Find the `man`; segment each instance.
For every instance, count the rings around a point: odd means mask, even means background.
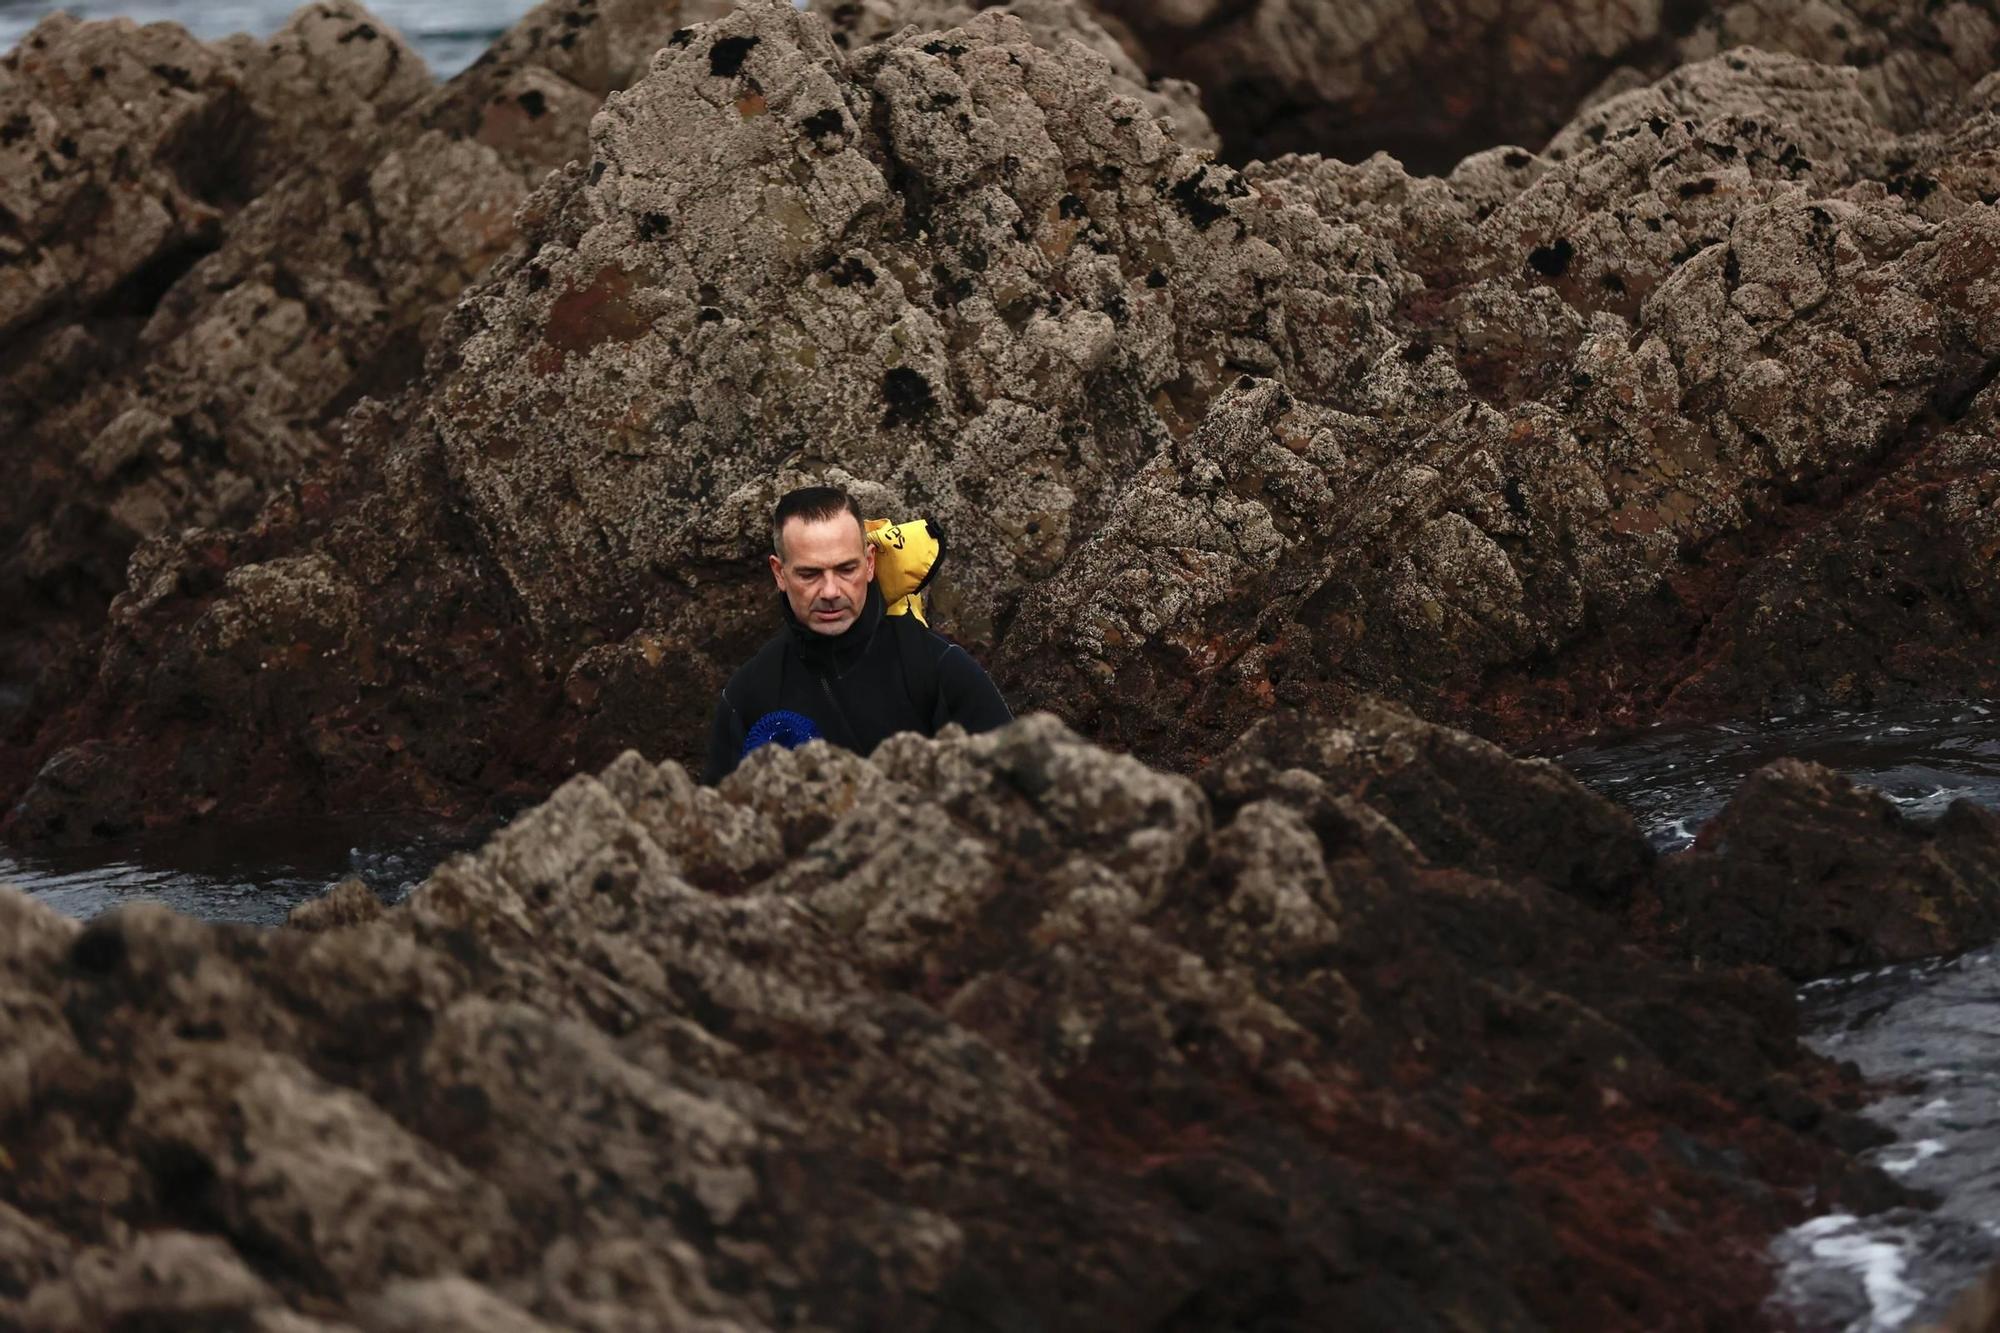
[[[970,732],[990,730],[1011,721],[1011,712],[988,676],[963,649],[934,633],[912,614],[889,616],[876,580],[875,553],[856,502],[838,487],[808,487],[785,494],[774,510],[772,568],[785,626],[727,683],[714,714],[704,782],[715,784],[737,767],[751,738],[796,744],[815,736],[865,755],[890,735],[909,730],[931,735],[954,721]]]

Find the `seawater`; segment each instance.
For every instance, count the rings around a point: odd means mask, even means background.
[[[1779,1305],[1793,1311],[1804,1329],[1884,1333],[1935,1319],[2000,1256],[2000,953],[1988,948],[1952,959],[1934,959],[1809,983],[1801,995],[1814,1049],[1834,1059],[1851,1060],[1886,1089],[1867,1114],[1899,1134],[1897,1141],[1869,1155],[1881,1169],[1940,1200],[1934,1210],[1900,1209],[1864,1217],[1835,1212],[1812,1220],[1778,1239]]]
[[[325,820],[202,826],[73,850],[26,852],[0,850],[0,883],[20,890],[65,914],[85,920],[133,902],[155,902],[203,920],[263,926],[280,925],[292,908],[321,894],[348,877],[359,877],[387,904],[402,900],[444,858],[477,842],[464,834],[385,829],[380,823]]]
[[[240,32],[266,38],[280,28],[299,5],[280,0],[200,0],[199,4],[163,0],[69,0],[65,3],[47,3],[42,0],[0,0],[0,52],[10,51],[47,14],[60,10],[90,20],[126,17],[140,23],[167,21],[179,23],[199,38],[209,41]],[[369,10],[408,40],[439,78],[448,78],[468,66],[507,28],[534,6],[531,0],[363,0]]]
[[[1791,756],[1820,763],[1880,792],[1915,819],[1937,817],[1957,798],[2000,807],[2000,701],[1972,701],[1873,712],[1823,712],[1693,728],[1660,728],[1575,749],[1555,757],[1581,781],[1631,809],[1653,847],[1666,853],[1689,847],[1702,824],[1721,810],[1745,776],[1777,758]]]

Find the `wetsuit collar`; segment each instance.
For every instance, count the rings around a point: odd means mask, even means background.
[[[884,619],[885,607],[879,587],[871,582],[860,614],[850,627],[836,636],[821,635],[800,621],[791,610],[788,600],[781,592],[778,597],[781,614],[803,658],[809,662],[837,668],[853,662],[866,648]]]

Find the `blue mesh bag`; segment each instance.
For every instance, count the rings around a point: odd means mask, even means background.
[[[815,723],[808,717],[790,710],[775,710],[762,715],[749,729],[742,752],[745,756],[766,744],[775,742],[787,749],[795,749],[809,741],[820,738],[821,733]]]

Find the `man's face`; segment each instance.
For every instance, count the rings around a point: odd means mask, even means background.
[[[844,512],[823,520],[788,519],[781,533],[783,555],[769,558],[773,575],[797,619],[816,633],[835,636],[849,628],[860,615],[875,569],[874,549],[851,514]]]

